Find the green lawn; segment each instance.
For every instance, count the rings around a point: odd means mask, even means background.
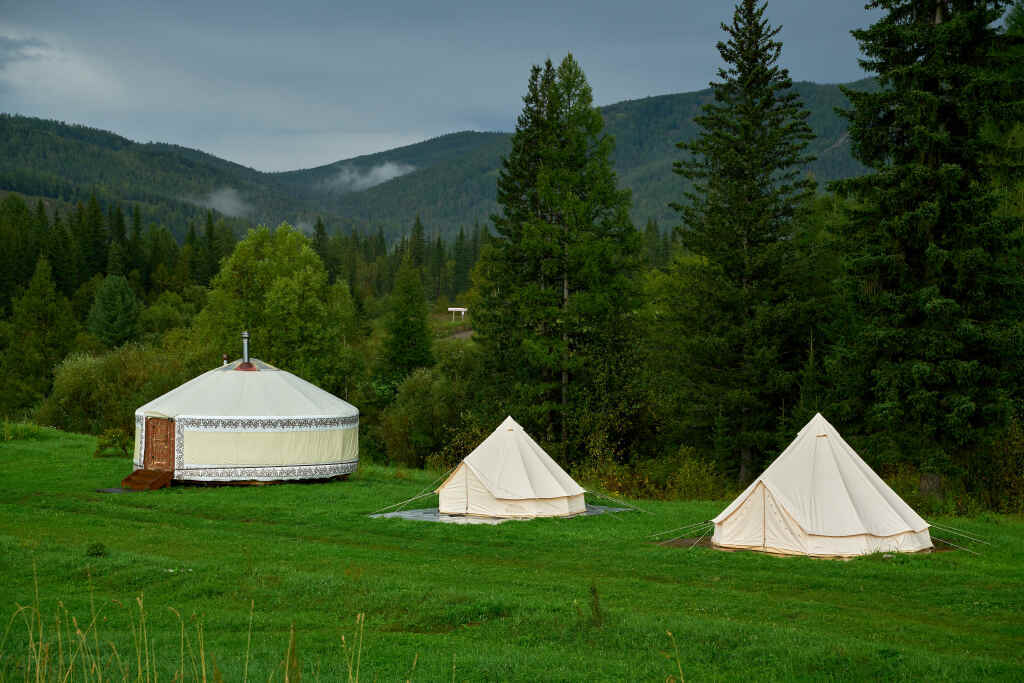
[[[208,488],[179,487],[143,494],[103,495],[94,489],[115,486],[132,466],[122,458],[92,458],[93,438],[47,432],[42,439],[0,443],[0,607],[4,628],[18,606],[35,603],[34,571],[51,659],[69,646],[66,621],[58,644],[54,619],[65,610],[84,630],[90,619],[90,583],[98,613],[98,649],[109,658],[112,643],[134,672],[137,663],[131,630],[140,620],[136,598],[143,594],[151,664],[168,681],[182,662],[179,611],[186,625],[185,673],[192,678],[189,648],[197,649],[200,622],[205,652],[229,681],[243,679],[251,602],[255,603],[248,668],[250,680],[281,679],[292,625],[297,659],[307,680],[344,680],[348,674],[342,635],[351,654],[358,614],[366,615],[359,674],[363,680],[448,680],[463,680],[663,680],[679,673],[668,630],[678,644],[678,663],[687,679],[1018,679],[1024,677],[1024,520],[1002,516],[940,520],[992,541],[978,556],[960,551],[840,562],[659,546],[646,540],[649,534],[713,516],[726,502],[640,502],[654,514],[633,513],[467,527],[366,517],[368,512],[418,493],[438,474],[365,466],[348,481],[322,484]],[[0,652],[0,679],[21,680],[30,646],[23,613],[12,622]],[[108,550],[102,557],[86,554],[98,542]]]

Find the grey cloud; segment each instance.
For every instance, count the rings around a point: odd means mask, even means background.
[[[235,217],[244,217],[253,213],[254,207],[242,198],[240,194],[235,188],[225,187],[211,192],[207,195],[198,198],[194,197],[185,199],[190,203],[217,211],[225,215]]]
[[[0,69],[11,62],[32,58],[32,49],[39,50],[47,47],[47,44],[35,38],[16,38],[5,35],[0,35]]]
[[[342,192],[361,191],[388,181],[411,172],[416,168],[412,165],[393,162],[386,162],[367,169],[362,169],[351,167],[346,167],[333,176],[319,182],[318,187],[323,189]]]

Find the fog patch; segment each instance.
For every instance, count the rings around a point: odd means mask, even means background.
[[[187,202],[206,208],[215,210],[224,215],[234,217],[245,217],[253,213],[254,209],[253,205],[243,199],[238,191],[230,187],[225,187],[212,191],[205,196],[188,198]]]
[[[326,190],[344,192],[354,192],[364,190],[409,173],[416,169],[413,165],[389,161],[372,167],[368,169],[362,169],[351,167],[345,167],[336,174],[319,182],[318,187]]]

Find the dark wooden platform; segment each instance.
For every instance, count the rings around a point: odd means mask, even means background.
[[[135,471],[130,475],[122,480],[122,487],[138,491],[153,490],[169,486],[173,479],[173,472],[156,470],[141,469]]]

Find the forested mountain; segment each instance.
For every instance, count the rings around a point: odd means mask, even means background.
[[[280,173],[265,173],[189,148],[160,143],[137,143],[108,132],[82,126],[11,115],[0,115],[0,189],[76,204],[95,194],[102,204],[116,201],[140,208],[145,220],[165,224],[180,238],[207,208],[247,221],[276,224],[284,220],[308,227],[321,215],[331,229],[382,229],[390,239],[407,232],[418,214],[429,231],[452,237],[460,227],[486,221],[495,208],[495,183],[502,156],[508,152],[509,133],[456,132],[416,144],[309,169]],[[633,216],[638,225],[653,217],[665,227],[676,220],[667,203],[679,199],[679,180],[670,173],[672,162],[681,157],[674,144],[694,137],[693,115],[711,95],[711,90],[624,101],[600,109],[616,142],[614,160],[621,184],[633,191]],[[864,169],[850,155],[845,123],[833,111],[848,104],[837,86],[802,82],[794,85],[811,114],[810,123],[817,136],[810,150],[819,157],[807,169],[822,181],[859,175]],[[854,86],[867,89],[872,81],[861,81]]]

